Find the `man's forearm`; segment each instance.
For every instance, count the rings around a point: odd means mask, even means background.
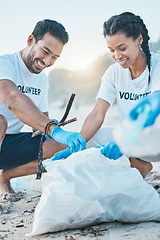
[[[47,123],[50,122],[50,119],[40,111],[32,101],[32,100],[18,90],[17,86],[11,81],[9,80],[1,80],[0,83],[0,98],[10,110],[14,113],[17,118],[26,124],[42,132],[44,132]],[[49,134],[50,134],[52,130],[56,125],[51,125],[49,129]]]
[[[28,97],[23,94],[21,96],[17,96],[9,107],[10,110],[14,113],[17,118],[26,124],[34,128],[43,132],[45,131],[45,127],[50,120],[47,116],[42,113]],[[51,131],[56,125],[53,124],[49,129],[49,133],[50,135]]]

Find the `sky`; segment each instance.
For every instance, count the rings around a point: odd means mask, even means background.
[[[152,42],[156,42],[160,37],[160,0],[80,0],[4,0],[0,0],[0,54],[13,53],[24,48],[26,44],[28,36],[32,33],[34,27],[39,20],[46,19],[53,19],[63,24],[69,34],[69,41],[65,46],[60,58],[57,60],[56,64],[49,69],[56,68],[65,68],[71,70],[84,69],[99,57],[103,56],[107,52],[108,52],[106,43],[102,31],[103,23],[111,16],[122,12],[129,11],[141,16],[145,23],[149,31],[149,34]]]

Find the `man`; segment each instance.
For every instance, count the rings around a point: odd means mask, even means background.
[[[59,23],[55,21],[46,19],[37,23],[32,33],[28,38],[27,45],[23,50],[13,54],[4,55],[0,57],[0,140],[1,147],[0,160],[0,187],[3,197],[13,192],[13,191],[10,185],[10,179],[17,177],[36,173],[39,145],[41,136],[32,137],[32,133],[25,133],[19,132],[25,123],[26,124],[51,136],[52,139],[45,141],[43,145],[43,155],[44,159],[52,157],[56,152],[66,148],[68,144],[72,152],[77,151],[82,147],[84,150],[86,142],[78,133],[64,131],[54,123],[50,124],[50,120],[48,116],[48,101],[47,97],[48,87],[47,77],[43,71],[47,67],[52,66],[60,56],[64,46],[68,41],[68,34],[63,26]]]

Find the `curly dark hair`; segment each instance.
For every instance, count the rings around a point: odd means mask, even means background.
[[[149,71],[149,77],[148,82],[150,82],[151,58],[151,56],[149,48],[149,43],[150,38],[148,34],[148,30],[147,30],[146,26],[140,16],[134,14],[130,12],[125,12],[118,15],[115,15],[108,19],[103,25],[103,34],[106,38],[106,35],[110,35],[110,36],[114,35],[118,33],[123,33],[128,37],[132,37],[135,41],[142,33],[143,41],[141,47],[146,56],[146,60]]]

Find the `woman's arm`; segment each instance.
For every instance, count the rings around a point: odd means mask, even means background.
[[[98,99],[96,104],[92,111],[90,113],[85,120],[81,130],[80,133],[80,134],[86,141],[90,140],[102,125],[106,114],[110,106],[110,104],[106,101],[102,99]]]

